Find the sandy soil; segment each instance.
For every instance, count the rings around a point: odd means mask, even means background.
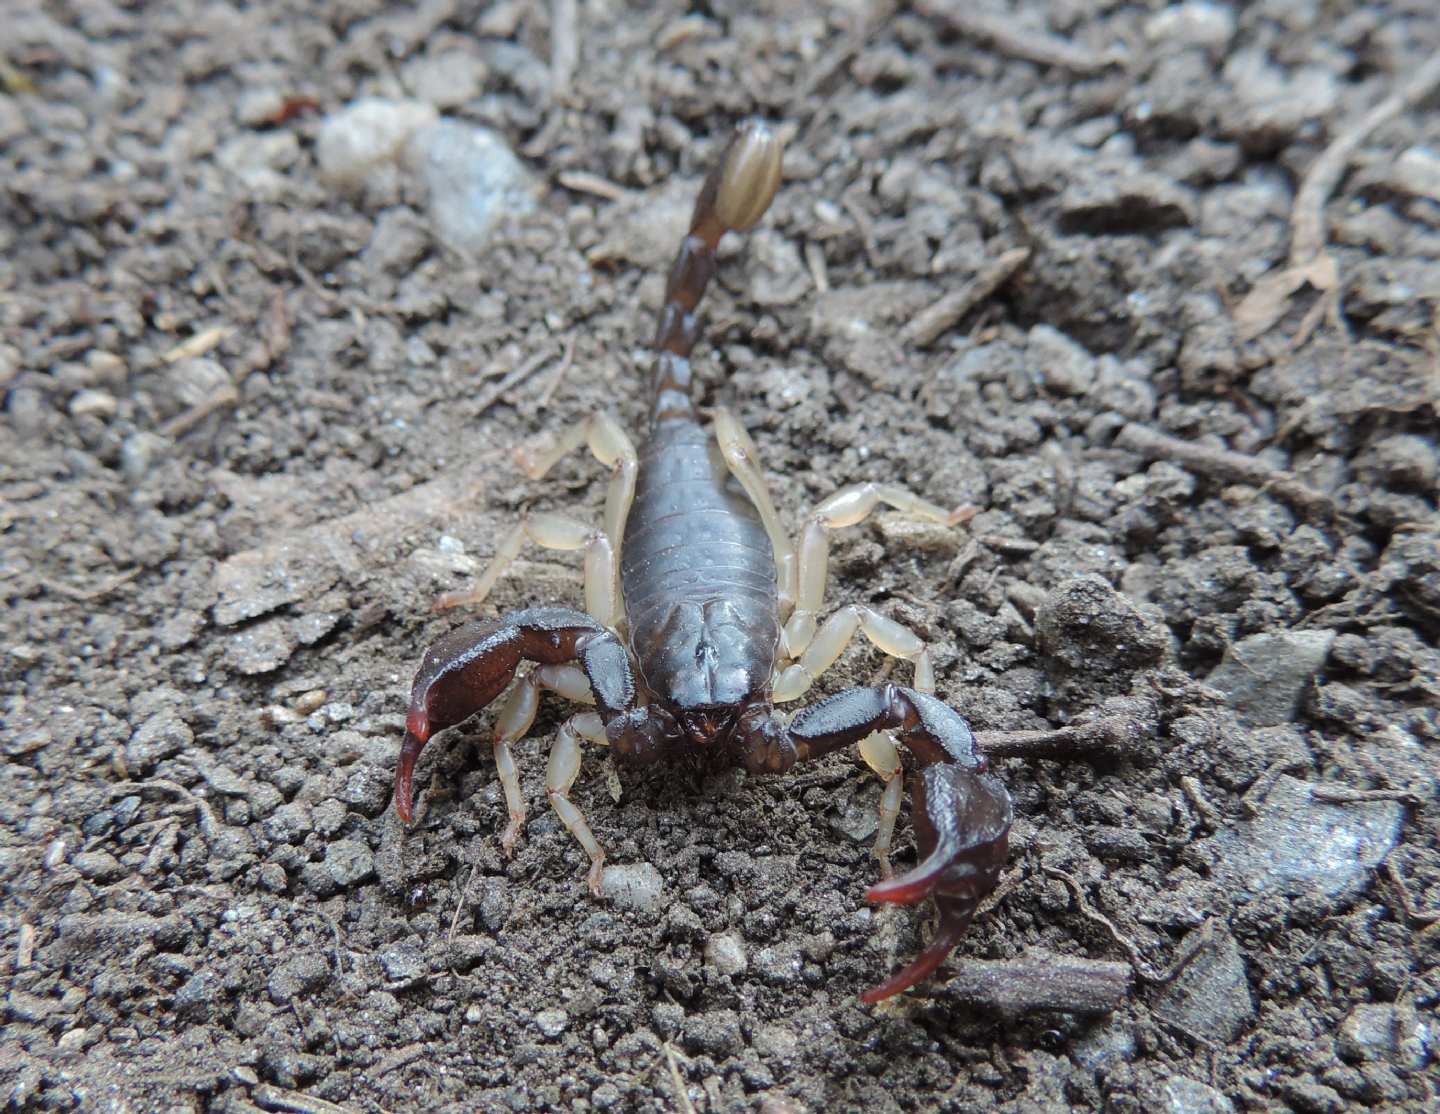
[[[0,74],[0,580],[4,600],[1,921],[7,991],[0,1083],[10,1109],[83,1110],[1164,1111],[1434,1109],[1439,885],[1435,772],[1440,735],[1440,527],[1436,519],[1440,121],[1425,94],[1440,38],[1429,0],[1376,4],[1269,0],[1244,7],[1021,1],[987,23],[942,2],[710,5],[332,1],[150,5],[6,0]],[[513,446],[604,407],[640,431],[645,340],[688,195],[734,121],[750,113],[794,124],[784,187],[762,229],[727,250],[697,362],[705,400],[731,404],[752,430],[788,521],[843,483],[896,480],[941,503],[983,508],[966,529],[943,530],[885,515],[836,541],[834,601],[866,601],[933,641],[941,691],[983,731],[1042,729],[1108,716],[1127,723],[1132,745],[1094,761],[1002,761],[1019,812],[1008,879],[959,950],[964,962],[1062,955],[1135,964],[1132,990],[1109,1015],[982,1009],[947,979],[878,1009],[857,1000],[929,933],[925,911],[866,909],[877,782],[847,753],[774,781],[667,769],[619,776],[594,755],[575,790],[612,860],[663,886],[628,905],[589,898],[582,853],[543,804],[544,739],[563,713],[556,701],[517,750],[532,814],[514,859],[501,856],[502,804],[482,722],[448,733],[425,756],[426,814],[405,831],[388,805],[409,680],[423,647],[458,621],[428,606],[475,571],[523,507],[598,513],[605,479],[579,456],[533,484],[509,463]],[[501,133],[544,187],[535,212],[501,225],[480,257],[459,257],[431,231],[423,190],[403,174],[354,194],[321,181],[314,148],[323,119],[360,97],[414,94]],[[490,601],[497,608],[579,600],[579,562],[532,554]],[[860,647],[827,676],[821,692],[875,678],[885,663]]]

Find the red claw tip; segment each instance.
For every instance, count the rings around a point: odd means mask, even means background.
[[[915,904],[926,897],[934,885],[933,879],[910,880],[906,875],[873,885],[865,894],[866,900],[875,903]]]
[[[413,819],[413,776],[416,763],[428,737],[428,724],[423,712],[412,711],[408,723],[407,732],[397,764],[394,789],[396,813],[403,822],[410,823]],[[421,734],[413,729],[418,724],[427,733]]]

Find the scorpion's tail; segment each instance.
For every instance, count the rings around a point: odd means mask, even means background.
[[[672,417],[694,417],[689,357],[699,333],[694,311],[716,269],[716,247],[725,231],[746,231],[756,224],[768,208],[780,184],[783,143],[776,132],[762,122],[751,121],[741,125],[706,178],[696,202],[690,226],[668,274],[664,302],[660,310],[654,347],[657,352],[652,389],[652,421],[659,422]]]

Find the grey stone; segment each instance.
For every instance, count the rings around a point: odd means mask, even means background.
[[[663,906],[663,880],[657,868],[648,862],[610,866],[604,869],[601,882],[601,896],[619,906],[650,914],[658,914]]]
[[[1195,930],[1182,946],[1182,953],[1188,945],[1200,950],[1176,978],[1161,991],[1154,1008],[1157,1015],[1188,1033],[1223,1042],[1234,1040],[1255,1015],[1255,1007],[1247,981],[1244,959],[1233,937],[1223,930],[1212,930],[1208,926]]]
[[[1293,721],[1306,688],[1324,664],[1335,637],[1334,631],[1305,630],[1252,635],[1232,645],[1221,662],[1207,678],[1207,683],[1225,694],[1241,721],[1250,726],[1273,726]]]
[[[744,1043],[739,1017],[734,1010],[720,1009],[685,1018],[683,1036],[686,1047],[718,1057],[728,1057],[740,1051]]]
[[[438,116],[433,106],[412,100],[389,100],[377,97],[360,99],[328,117],[321,123],[316,142],[316,157],[321,177],[334,187],[360,188],[376,170],[393,160],[416,131],[434,122]]]
[[[1337,1049],[1342,1057],[1353,1062],[1393,1059],[1400,1066],[1409,1070],[1417,1070],[1424,1066],[1435,1038],[1433,1028],[1411,1007],[1387,1003],[1359,1004],[1342,1023],[1337,1035]]]
[[[264,821],[262,830],[267,838],[276,843],[295,843],[301,840],[313,830],[313,820],[309,806],[299,801],[282,804]]]
[[[1234,1106],[1230,1099],[1214,1088],[1185,1076],[1177,1075],[1168,1078],[1158,1089],[1158,1099],[1151,1108],[1164,1114],[1233,1114]]]
[[[1187,2],[1170,6],[1149,17],[1144,24],[1145,35],[1152,42],[1169,49],[1202,48],[1220,51],[1228,45],[1236,30],[1236,16],[1228,6],[1204,2]]]
[[[428,966],[424,954],[415,945],[408,943],[399,943],[381,952],[378,958],[386,977],[393,982],[409,982],[419,979],[428,973]]]
[[[802,961],[798,946],[793,943],[783,943],[760,949],[755,956],[754,965],[757,972],[764,981],[772,985],[792,985],[799,981],[802,968]]]
[[[416,132],[409,144],[406,157],[411,169],[421,175],[429,190],[428,209],[435,238],[439,243],[464,254],[481,254],[493,228],[503,217],[523,215],[535,208],[537,189],[535,179],[498,133],[482,127],[444,119]]]
[[[295,956],[282,964],[271,973],[267,987],[271,999],[278,1004],[285,1004],[300,995],[309,993],[317,989],[329,979],[330,971],[326,958],[318,952],[306,952]]]
[[[483,90],[488,68],[482,59],[464,50],[450,50],[435,56],[418,56],[408,60],[401,72],[402,80],[414,97],[442,109],[455,108],[480,95]]]
[[[314,807],[313,816],[315,831],[328,838],[336,834],[344,825],[347,815],[347,810],[342,802],[334,798],[328,798],[321,801]]]
[[[1310,784],[1282,775],[1266,795],[1259,815],[1198,844],[1198,849],[1213,861],[1212,878],[1232,891],[1289,896],[1314,895],[1337,905],[1357,893],[1399,839],[1403,810],[1397,801],[1372,801],[1332,804],[1314,799]]]
[[[1041,324],[1032,327],[1027,337],[1026,358],[1027,364],[1048,390],[1064,395],[1077,396],[1086,394],[1098,376],[1096,358],[1074,341],[1051,326]]]
[[[372,817],[380,814],[388,804],[391,792],[391,779],[382,769],[365,763],[350,771],[337,795],[344,802],[364,815]]]
[[[731,933],[718,933],[709,937],[706,942],[704,954],[706,964],[721,974],[731,976],[743,973],[748,966],[748,959],[742,939],[738,935]]]
[[[325,866],[338,887],[347,888],[371,876],[374,871],[374,858],[370,848],[362,841],[346,839],[334,842],[326,847]]]
[[[210,1015],[213,1007],[220,995],[220,981],[216,973],[209,971],[202,971],[191,976],[176,993],[173,1004],[177,1016],[197,1020],[206,1020]]]
[[[496,877],[486,877],[480,883],[479,914],[482,925],[490,932],[497,932],[503,928],[510,912],[510,902],[505,879]]]
[[[534,1022],[538,1030],[546,1037],[552,1039],[562,1034],[568,1026],[569,1018],[565,1010],[557,1008],[548,1008],[538,1011],[534,1016]]]
[[[71,859],[71,864],[83,877],[101,883],[116,882],[128,872],[112,854],[102,850],[78,851]]]
[[[126,761],[131,770],[137,772],[147,772],[160,761],[188,749],[193,742],[193,731],[174,711],[160,711],[146,719],[132,735],[126,746]]]
[[[292,656],[299,644],[292,620],[278,616],[258,622],[232,635],[226,642],[225,655],[227,663],[236,671],[247,676],[265,673],[279,668]]]
[[[1104,683],[1108,689],[1123,690],[1129,687],[1129,675],[1162,662],[1169,647],[1168,635],[1162,623],[1147,614],[1102,578],[1092,573],[1066,580],[1046,595],[1036,615],[1036,636],[1049,668]]]

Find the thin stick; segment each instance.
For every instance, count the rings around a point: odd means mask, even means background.
[[[542,350],[520,365],[482,395],[477,405],[476,416],[480,416],[511,389],[528,378],[540,369],[553,355],[552,351]]]
[[[1310,788],[1311,795],[1313,799],[1327,803],[1340,804],[1361,803],[1375,801],[1398,801],[1412,808],[1418,808],[1422,803],[1422,796],[1411,789],[1385,789],[1363,790],[1331,785],[1317,785]]]
[[[552,0],[551,63],[551,84],[550,93],[552,102],[562,100],[569,92],[579,59],[578,14],[576,0]]]
[[[1030,258],[1029,248],[1016,248],[1004,253],[984,266],[974,277],[959,288],[943,296],[921,312],[901,330],[900,336],[902,341],[924,347],[931,344],[989,297],[1013,275]]]
[[[254,1089],[253,1097],[260,1106],[267,1110],[289,1112],[289,1114],[351,1114],[351,1108],[332,1103],[322,1099],[267,1084],[263,1084]]]
[[[563,355],[559,366],[549,385],[545,389],[539,400],[539,404],[542,408],[548,406],[557,390],[565,378],[568,371],[572,365],[576,347],[576,339],[573,333],[567,338]]]
[[[564,170],[557,175],[557,182],[565,188],[574,192],[590,194],[612,202],[622,201],[631,194],[626,188],[590,172],[575,170]]]
[[[681,1109],[686,1114],[696,1114],[694,1107],[690,1099],[681,1074],[674,1050],[672,1045],[667,1041],[663,1047],[667,1060],[673,1089]]]
[[[1389,120],[1424,100],[1440,83],[1440,54],[1436,54],[1420,67],[1400,89],[1374,107],[1352,126],[1338,134],[1306,171],[1292,207],[1292,240],[1289,261],[1292,266],[1306,265],[1326,247],[1323,207],[1338,185],[1355,153],[1362,143]]]
[[[208,803],[184,786],[171,780],[158,778],[144,781],[122,783],[111,786],[109,790],[111,796],[132,794],[138,789],[155,789],[174,794],[196,809],[202,833],[211,838],[218,832],[220,827]]]
[[[958,33],[987,44],[1002,54],[1013,58],[1066,69],[1076,73],[1090,73],[1125,62],[1125,55],[1115,52],[1099,54],[1059,37],[1023,27],[1004,14],[978,10],[967,0],[916,0],[915,6],[922,14],[947,24]]]
[[[1184,441],[1131,422],[1123,427],[1114,441],[1117,447],[1138,453],[1146,458],[1171,460],[1218,479],[1248,483],[1265,488],[1307,515],[1333,516],[1337,511],[1331,497],[1301,482],[1288,473],[1275,468],[1252,456],[1234,451]]]
[[[1078,880],[1068,873],[1054,868],[1042,866],[1042,870],[1048,875],[1062,881],[1070,890],[1080,912],[1085,918],[1105,928],[1112,939],[1126,954],[1129,960],[1129,965],[1140,978],[1147,982],[1159,984],[1171,981],[1184,966],[1179,964],[1167,971],[1158,971],[1146,961],[1134,941],[1120,931],[1110,919],[1090,905]]]

